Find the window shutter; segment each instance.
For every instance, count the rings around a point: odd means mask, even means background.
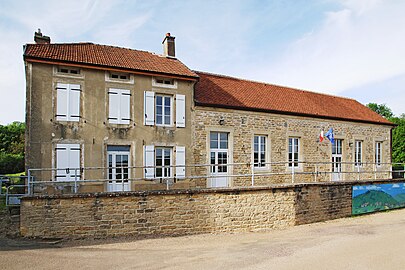
[[[117,89],[110,89],[108,93],[109,95],[109,115],[108,119],[109,123],[114,124],[118,124],[119,118],[120,98],[120,94],[119,89],[117,92]]]
[[[67,181],[68,179],[67,171],[66,170],[69,166],[69,152],[68,145],[64,144],[57,144],[56,147],[56,180],[59,181]]]
[[[176,146],[176,171],[176,178],[185,178],[185,147],[183,146]],[[184,167],[182,166],[183,164],[184,166]],[[181,166],[179,167],[177,167],[177,166]]]
[[[81,91],[80,89],[80,85],[71,84],[69,88],[69,94],[68,121],[73,121],[78,122],[80,117],[80,95]]]
[[[58,83],[56,88],[57,92],[57,96],[56,113],[56,120],[61,121],[67,121],[68,107],[68,86],[69,85],[65,84]]]
[[[121,90],[120,103],[120,123],[123,124],[130,124],[130,101],[131,95],[129,90]]]
[[[56,181],[75,181],[75,168],[80,168],[80,144],[56,144]],[[80,179],[80,170],[77,170],[77,179]]]
[[[152,145],[145,145],[144,148],[144,166],[154,166],[155,162],[154,146]],[[144,168],[145,176],[145,178],[150,179],[154,178],[155,170],[155,168]]]
[[[75,180],[75,172],[77,176],[76,180],[77,179],[78,181],[80,178],[80,145],[78,144],[69,144],[69,168],[72,168],[69,174],[70,178],[69,180],[73,181]],[[74,169],[79,169],[75,171]]]
[[[154,99],[154,92],[149,91],[145,91],[144,94],[144,124],[147,125],[154,125],[154,108],[155,104]]]
[[[185,127],[185,95],[177,94],[176,95],[176,126],[179,127]]]

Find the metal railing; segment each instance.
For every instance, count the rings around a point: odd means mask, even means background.
[[[216,164],[203,164],[160,166],[100,167],[65,168],[61,169],[50,168],[34,169],[28,169],[26,188],[27,194],[64,192],[66,193],[97,192],[106,190],[106,185],[116,185],[118,191],[150,189],[177,189],[182,187],[177,186],[171,187],[177,183],[188,182],[187,188],[197,188],[218,187],[214,182],[225,179],[226,187],[259,186],[269,185],[277,183],[317,182],[351,180],[391,179],[393,175],[400,178],[404,178],[405,164],[401,163],[372,163],[366,162],[359,164],[351,162],[313,162],[296,161],[292,162],[244,163]],[[164,169],[169,170],[170,177],[144,177],[145,169]],[[70,180],[55,180],[58,172],[67,175],[74,173]],[[185,168],[187,173],[186,177],[176,177],[175,172],[178,167]],[[108,179],[109,169],[122,172],[116,174],[116,179]],[[95,191],[91,191],[90,185],[103,185]],[[124,172],[128,174],[128,178],[123,178]],[[338,168],[338,171],[333,171],[332,168]]]
[[[0,175],[0,198],[4,198],[5,200],[5,204],[7,207],[10,206],[15,206],[20,204],[20,198],[28,194],[29,194],[27,189],[28,185],[25,183],[28,183],[28,178],[25,176],[14,176]]]

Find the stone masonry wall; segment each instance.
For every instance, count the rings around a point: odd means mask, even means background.
[[[318,162],[317,170],[324,172],[315,176],[315,164],[305,164],[296,170],[295,183],[300,182],[331,181],[332,162],[332,145],[326,137],[323,142],[319,142],[319,135],[322,129],[325,133],[331,127],[334,131],[335,139],[342,139],[342,170],[345,172],[340,180],[353,180],[358,178],[357,169],[354,164],[355,140],[363,141],[362,163],[375,163],[375,142],[382,142],[382,163],[391,163],[390,144],[390,126],[306,117],[227,109],[200,107],[196,107],[193,122],[193,141],[194,160],[196,164],[205,164],[210,163],[209,156],[209,140],[210,132],[227,132],[229,136],[229,152],[228,163],[242,164],[229,167],[233,174],[250,174],[252,169],[248,166],[252,161],[253,135],[267,135],[267,157],[266,162],[281,163],[279,164],[272,164],[255,171],[255,174],[274,174],[270,176],[255,176],[255,185],[265,185],[281,183],[292,183],[291,172],[286,163],[288,159],[288,137],[299,137],[299,160],[305,162]],[[364,164],[359,170],[361,179],[381,179],[390,178],[388,171],[390,165],[383,165],[378,168],[378,174],[371,173],[374,169],[373,164]],[[238,177],[229,180],[231,186],[250,186],[251,177]],[[207,167],[200,167],[193,174],[198,175],[206,175],[210,172]],[[207,186],[206,183],[200,183],[201,186]]]
[[[393,183],[389,181],[362,181],[322,183],[292,184],[269,187],[189,190],[154,191],[142,192],[85,194],[77,195],[55,195],[28,197],[22,199],[20,232],[22,236],[46,238],[61,237],[74,238],[97,238],[132,235],[181,235],[220,232],[235,232],[269,230],[351,216],[352,186],[361,184],[368,185],[372,183]]]

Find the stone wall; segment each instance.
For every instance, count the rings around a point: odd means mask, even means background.
[[[345,172],[340,180],[346,180],[357,179],[358,175],[350,172],[357,172],[354,162],[355,140],[363,141],[362,162],[366,163],[359,170],[362,179],[381,179],[390,178],[388,165],[379,166],[377,174],[371,173],[374,169],[375,155],[375,142],[382,142],[382,163],[391,163],[390,144],[390,126],[306,117],[227,109],[202,107],[198,106],[195,111],[193,122],[193,140],[194,161],[198,164],[209,164],[209,140],[210,132],[225,132],[229,134],[229,150],[228,163],[243,164],[250,164],[252,160],[253,135],[263,135],[267,137],[267,158],[266,162],[279,163],[270,165],[255,171],[255,174],[275,174],[271,176],[255,177],[255,185],[265,185],[281,183],[291,183],[291,169],[287,167],[288,155],[288,137],[294,137],[299,138],[299,160],[303,162],[318,162],[317,169],[314,164],[304,164],[296,170],[295,182],[331,181],[332,145],[327,138],[323,142],[319,142],[319,136],[322,129],[325,133],[331,127],[334,131],[335,139],[342,139],[342,170]],[[246,165],[236,165],[229,167],[233,174],[251,174],[251,168]],[[230,186],[250,186],[250,177],[239,177],[230,180]],[[194,174],[199,175],[205,175],[209,173],[207,168],[200,167]],[[316,175],[312,174],[316,169],[324,173]],[[206,187],[205,183],[199,184]]]
[[[87,194],[76,195],[55,195],[28,197],[22,198],[21,211],[21,235],[28,237],[50,238],[57,237],[79,238],[83,237],[98,238],[131,235],[180,235],[219,232],[235,232],[269,230],[351,216],[352,190],[352,185],[394,182],[395,181],[363,181],[277,185],[270,187],[188,190],[155,191],[141,192]]]

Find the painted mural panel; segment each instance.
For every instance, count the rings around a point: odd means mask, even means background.
[[[371,185],[353,186],[352,199],[352,214],[354,215],[373,212],[405,207],[405,183],[395,183],[391,184],[383,184]]]

